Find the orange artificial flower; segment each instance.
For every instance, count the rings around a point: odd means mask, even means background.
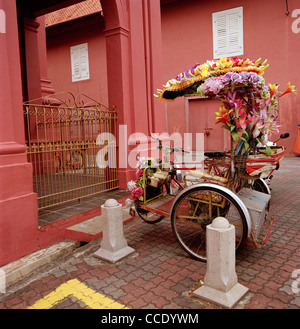
[[[297,94],[295,87],[296,86],[291,86],[290,83],[290,81],[287,85],[287,86],[285,91],[281,93],[280,97],[286,94],[291,93]]]
[[[226,106],[223,106],[219,108],[219,112],[214,113],[216,114],[216,124],[219,123],[223,123],[224,125],[228,125],[229,123],[228,118],[231,111],[232,113],[232,110],[228,111],[225,107]]]
[[[271,99],[274,94],[278,89],[278,85],[274,84],[268,84],[270,91],[270,97]]]

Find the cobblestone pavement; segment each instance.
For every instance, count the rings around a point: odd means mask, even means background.
[[[92,242],[76,250],[51,264],[45,266],[8,289],[5,294],[0,294],[0,309],[50,308],[69,309],[95,308],[114,309],[120,308],[139,309],[197,309],[220,308],[192,296],[191,292],[201,284],[206,271],[206,264],[192,259],[178,246],[172,233],[169,219],[151,226],[137,219],[125,226],[124,232],[129,246],[135,249],[135,253],[114,264],[99,260],[92,255],[99,247],[99,239]],[[284,158],[279,172],[275,172],[271,185],[272,195],[270,212],[275,221],[267,246],[262,249],[256,249],[247,245],[237,256],[236,267],[239,282],[250,290],[235,307],[249,309],[300,309],[300,282],[295,279],[300,276],[300,158]]]

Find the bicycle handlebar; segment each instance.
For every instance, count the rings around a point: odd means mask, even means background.
[[[175,148],[174,151],[176,152],[180,152],[178,151],[184,152],[189,154],[190,152],[191,151],[187,151],[180,147],[179,148]]]
[[[189,155],[190,151],[185,150],[181,147],[176,148],[171,146],[165,146],[168,147],[170,149],[170,153],[179,152],[181,151],[183,153],[188,153]],[[151,138],[158,141],[159,142],[159,146],[156,148],[160,149],[163,149],[162,142],[159,138],[156,138],[151,135]]]

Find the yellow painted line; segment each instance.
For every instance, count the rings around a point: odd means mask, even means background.
[[[75,297],[89,307],[93,309],[127,309],[124,305],[120,304],[109,298],[99,293],[88,287],[83,283],[76,279],[72,279],[61,285],[55,290],[36,302],[31,306],[27,309],[49,309],[63,300],[70,295]]]

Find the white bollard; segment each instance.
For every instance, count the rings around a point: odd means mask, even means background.
[[[101,248],[94,253],[95,257],[114,263],[132,253],[136,251],[133,248],[129,247],[123,233],[122,205],[113,199],[109,199],[101,206],[102,210],[103,220],[103,238],[101,242]]]
[[[218,217],[213,220],[212,224],[207,226],[207,268],[203,286],[194,291],[195,296],[217,304],[227,308],[232,308],[246,293],[248,289],[237,282],[237,277],[235,269],[235,227],[228,222],[228,220],[222,217]]]
[[[3,293],[3,295],[6,291],[6,275],[4,270],[0,268],[0,294]]]

